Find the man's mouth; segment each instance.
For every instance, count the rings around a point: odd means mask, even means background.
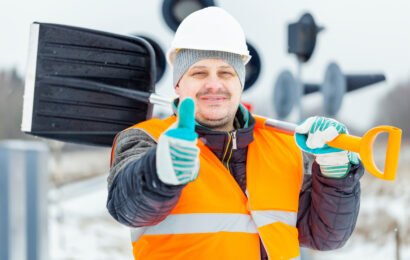
[[[208,91],[202,91],[204,92],[200,92],[195,96],[199,99],[206,100],[217,100],[228,99],[231,97],[230,93],[223,91],[218,91],[214,92]]]
[[[221,103],[227,100],[227,97],[223,96],[203,96],[199,99],[202,101],[207,103],[216,104]]]
[[[227,99],[223,97],[205,97],[201,98],[203,100],[214,101]]]

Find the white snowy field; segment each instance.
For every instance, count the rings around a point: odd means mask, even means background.
[[[49,209],[49,246],[50,258],[56,260],[93,259],[97,260],[110,259],[132,259],[132,250],[128,228],[117,223],[109,214],[105,207],[105,203],[107,196],[107,191],[104,183],[89,193],[53,204]]]
[[[83,184],[66,186],[59,191],[55,189],[51,191],[52,202],[49,209],[49,231],[50,237],[49,248],[51,259],[61,260],[82,259],[132,259],[132,252],[128,229],[114,221],[108,213],[105,207],[107,194],[105,180],[106,176],[102,176],[88,182],[89,188],[85,189]],[[366,173],[362,180],[362,193],[361,208],[356,228],[351,238],[343,248],[327,252],[319,252],[310,250],[311,260],[372,259],[377,260],[396,259],[396,248],[395,229],[398,228],[401,244],[400,253],[401,259],[410,259],[410,188],[410,178],[407,174],[410,169],[410,150],[408,146],[402,149],[397,178],[393,183],[380,180]],[[88,190],[87,194],[82,192]]]

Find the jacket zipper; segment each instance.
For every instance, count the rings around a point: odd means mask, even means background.
[[[237,144],[236,135],[236,131],[233,131],[232,134],[232,149],[235,150],[237,149]]]
[[[237,148],[237,142],[236,135],[236,131],[232,131],[234,132],[228,132],[229,139],[225,154],[223,160],[224,161],[226,161],[226,166],[229,172],[230,172],[229,166],[229,162],[232,155],[233,150],[236,150]],[[228,151],[229,149],[229,153]]]

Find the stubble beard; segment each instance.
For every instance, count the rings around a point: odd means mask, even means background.
[[[233,127],[233,123],[234,117],[236,113],[236,109],[233,110],[235,111],[228,111],[227,115],[217,119],[209,118],[205,117],[207,116],[202,116],[202,118],[196,118],[197,122],[203,126],[204,126],[212,130],[223,131],[232,127]],[[201,92],[197,93],[196,98],[199,99],[203,96],[205,95],[212,94],[216,94],[221,95],[230,100],[232,95],[228,92],[221,90],[219,90],[215,92],[205,90]]]
[[[212,130],[221,131],[228,131],[225,129],[229,129],[233,127],[233,123],[236,112],[236,110],[234,111],[228,111],[228,113],[224,116],[220,118],[215,119],[213,118],[206,118],[208,117],[202,115],[199,119],[198,116],[196,119],[199,124],[208,128]]]
[[[218,130],[222,131],[224,129],[229,128],[229,125],[233,123],[232,122],[229,117],[225,117],[221,119],[206,119],[206,121],[201,120],[197,120],[199,124],[212,130]]]

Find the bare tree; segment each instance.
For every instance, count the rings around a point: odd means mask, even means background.
[[[0,71],[0,139],[23,138],[27,138],[20,130],[22,111],[22,106],[24,87],[24,82],[22,78],[18,75],[15,69],[5,70]]]
[[[378,125],[391,125],[396,126],[402,129],[404,138],[410,138],[410,80],[401,83],[396,86],[386,94],[386,96],[379,101],[378,110],[378,114],[377,119],[375,123]]]

